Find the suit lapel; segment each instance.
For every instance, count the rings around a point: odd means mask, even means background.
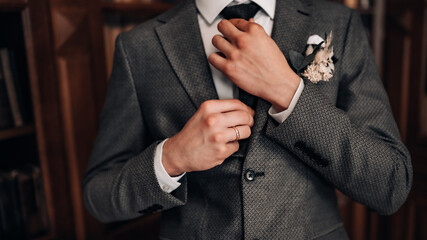
[[[168,59],[177,76],[197,109],[204,101],[211,99],[219,99],[217,95],[204,49],[197,18],[197,10],[194,1],[185,1],[174,11],[159,18],[160,21],[165,23],[157,27],[156,31]]]
[[[277,0],[274,24],[272,34],[273,39],[289,61],[288,56],[290,50],[294,50],[302,53],[305,49],[307,40],[310,35],[311,27],[311,0]]]
[[[285,56],[289,64],[288,54],[291,49],[302,53],[305,49],[307,40],[310,35],[311,29],[311,0],[277,0],[275,14],[274,24],[272,34],[273,39]],[[271,104],[259,98],[256,109],[255,119],[255,123],[252,129],[253,135],[256,135],[262,131],[266,123],[268,116],[268,109],[270,108]],[[252,143],[256,138],[253,137],[249,142],[249,148],[251,148]]]

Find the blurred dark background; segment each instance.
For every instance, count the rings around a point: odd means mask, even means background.
[[[156,239],[160,214],[120,223],[102,224],[89,215],[82,202],[81,182],[96,134],[98,117],[104,102],[108,78],[112,65],[114,42],[117,34],[128,29],[173,7],[177,1],[143,0],[0,0],[0,239],[35,239],[40,240],[63,239]],[[404,206],[393,216],[380,216],[338,192],[339,203],[345,226],[352,239],[427,239],[427,0],[335,0],[359,11],[361,15],[386,89],[389,95],[395,119],[399,127],[402,138],[411,152],[414,169],[414,182],[412,191]]]

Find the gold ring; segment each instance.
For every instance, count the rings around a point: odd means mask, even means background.
[[[236,129],[238,128],[234,126],[231,128],[233,128],[236,134],[236,138],[235,141],[239,140],[240,138],[240,134],[238,129]]]

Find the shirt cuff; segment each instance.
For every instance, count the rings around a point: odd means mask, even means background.
[[[185,174],[186,173],[184,173],[179,176],[175,177],[171,177],[167,172],[164,167],[162,163],[162,158],[163,146],[167,139],[166,139],[159,144],[158,144],[155,152],[154,161],[154,166],[155,174],[161,189],[165,192],[170,193],[176,189],[182,184],[178,182]]]
[[[302,79],[300,79],[300,83],[293,97],[289,106],[286,110],[279,112],[276,111],[273,106],[271,106],[268,112],[269,114],[273,119],[279,123],[282,123],[289,117],[293,110],[304,88],[304,83]]]

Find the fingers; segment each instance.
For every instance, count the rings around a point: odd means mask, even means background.
[[[228,99],[226,100],[210,100],[203,103],[199,109],[202,113],[202,118],[204,122],[203,128],[209,133],[209,138],[211,142],[217,145],[227,144],[236,140],[249,138],[251,134],[251,128],[254,123],[254,117],[255,111],[237,99]],[[238,148],[232,151],[233,154]]]
[[[228,128],[226,132],[227,138],[227,142],[232,142],[241,139],[245,139],[249,138],[251,134],[251,130],[249,126],[245,125],[246,126],[237,126],[234,128]]]
[[[231,155],[239,150],[239,145],[238,141],[231,141],[226,144],[226,145],[229,151],[229,153],[227,157],[231,156]]]
[[[242,34],[241,30],[237,29],[235,25],[234,25],[228,20],[223,19],[217,26],[218,29],[224,36],[226,38],[232,42],[234,42],[237,37],[241,34]],[[244,19],[243,21],[245,21]]]
[[[254,23],[254,22],[253,18],[251,23],[251,21],[247,21],[243,19],[230,19],[229,22],[233,25],[239,30],[244,32],[248,32],[252,23]]]
[[[245,125],[244,126],[240,126],[230,127],[216,133],[212,134],[212,142],[221,144],[236,141],[242,139],[246,139],[250,137],[251,133],[251,129],[249,126]]]
[[[254,110],[249,107],[239,100],[235,99],[225,99],[221,100],[210,100],[203,102],[199,108],[199,110],[206,113],[207,114],[219,113],[223,113],[233,111],[241,110],[249,112],[253,117],[254,113]]]
[[[232,52],[235,48],[232,44],[223,37],[219,35],[215,35],[212,39],[212,43],[217,49],[228,57]]]
[[[219,54],[220,53],[214,52],[216,53],[212,53],[208,58],[209,63],[211,64],[216,68],[221,71],[226,67],[227,61],[224,57]]]
[[[252,127],[254,122],[252,114],[246,111],[238,110],[240,111],[235,111],[224,113],[221,114],[221,117],[225,119],[222,122],[224,127],[229,127],[243,125],[247,125],[251,127]]]

